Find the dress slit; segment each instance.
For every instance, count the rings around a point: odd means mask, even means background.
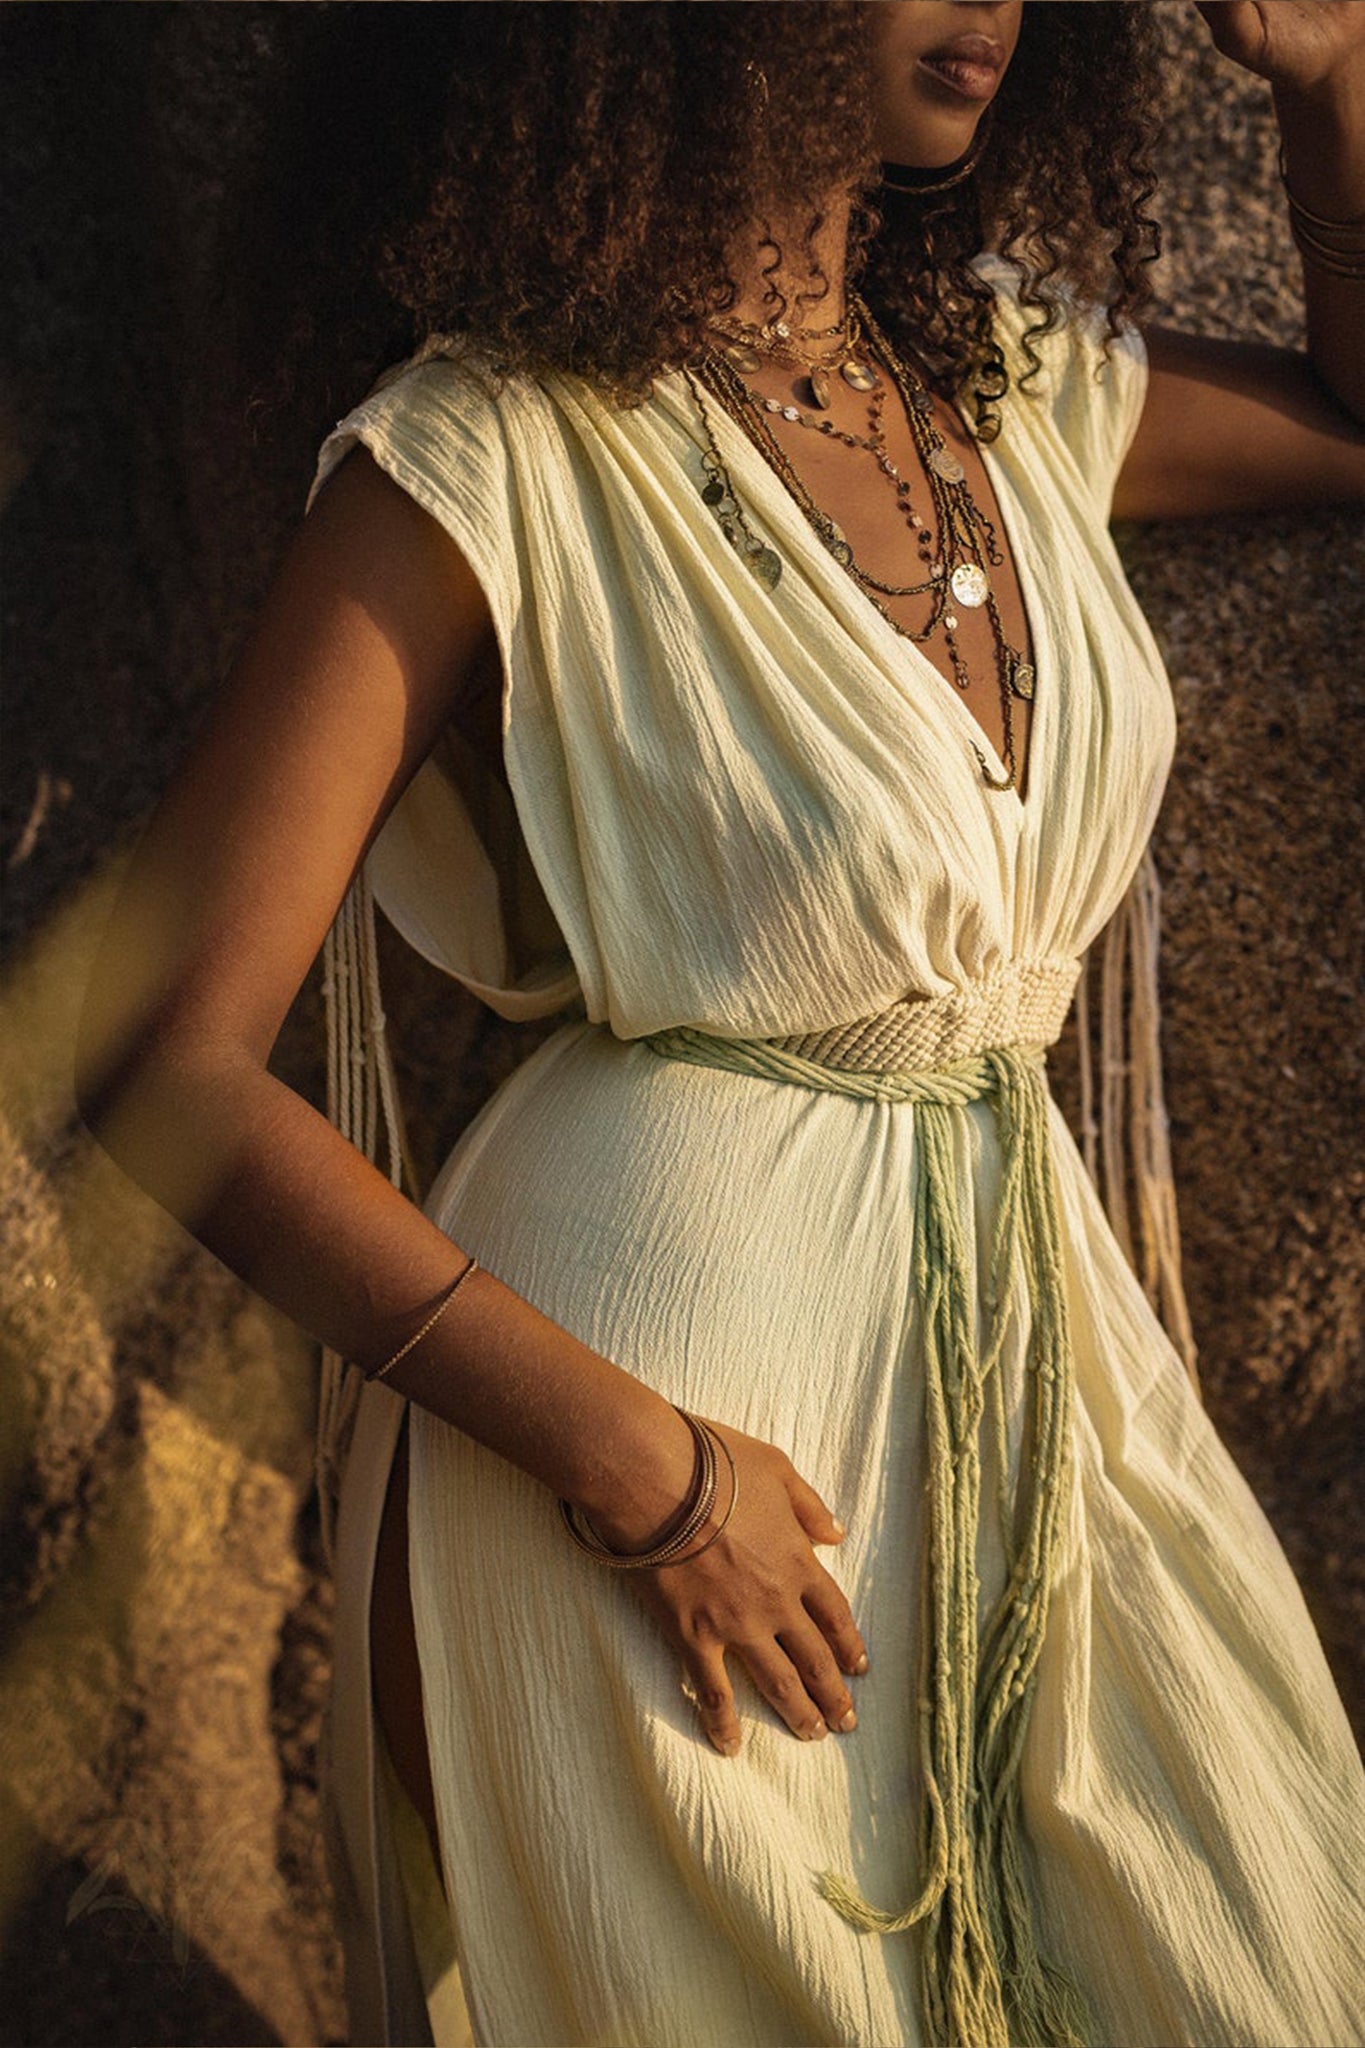
[[[322,1743],[324,1841],[343,1945],[350,2040],[356,2044],[401,2044],[406,2048],[471,2048],[474,2041],[456,1956],[454,1928],[423,1822],[399,1781],[374,1707],[370,1623],[379,1530],[406,1404],[387,1387],[364,1387],[343,1479],[337,1519],[334,1673]]]

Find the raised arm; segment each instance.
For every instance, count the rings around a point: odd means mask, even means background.
[[[1318,378],[1365,431],[1365,8],[1353,0],[1278,0],[1256,6],[1223,2],[1202,9],[1221,50],[1271,81],[1284,152],[1287,193],[1302,257],[1308,353]],[[1341,261],[1335,251],[1349,245],[1355,253]],[[1322,223],[1344,224],[1343,231]]]
[[[243,1280],[342,1355],[373,1369],[414,1336],[465,1263],[465,1254],[300,1096],[267,1071],[274,1040],[366,848],[459,703],[462,685],[488,650],[493,625],[476,576],[445,531],[358,448],[347,457],[313,504],[207,726],[136,848],[97,961],[79,1037],[77,1091],[84,1119],[113,1157]],[[695,1457],[690,1429],[661,1394],[585,1345],[479,1267],[434,1329],[387,1375],[386,1384],[474,1437],[588,1512],[608,1542],[646,1549],[688,1493]],[[706,1731],[720,1748],[739,1735],[722,1656],[731,1643],[770,1643],[752,1675],[797,1733],[842,1719],[862,1643],[840,1589],[814,1558],[810,1543],[838,1540],[830,1511],[778,1450],[725,1428],[744,1481],[732,1527],[694,1563],[636,1574],[707,1698]],[[783,1630],[804,1645],[799,1682],[774,1638]]]
[[[1343,273],[1365,270],[1365,6],[1356,0],[1211,0],[1199,9],[1223,53],[1271,82],[1284,145],[1287,189],[1313,215],[1324,220],[1361,223],[1359,232],[1307,229],[1316,241],[1359,251],[1342,265],[1302,242],[1307,352],[1187,335],[1157,326],[1146,330],[1151,373],[1143,413],[1114,493],[1114,517],[1148,519],[1245,512],[1276,507],[1365,501],[1365,276]]]

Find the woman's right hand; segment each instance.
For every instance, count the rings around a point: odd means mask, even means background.
[[[857,1715],[844,1675],[858,1675],[868,1667],[865,1646],[843,1592],[815,1555],[812,1545],[841,1542],[844,1531],[824,1502],[779,1447],[713,1422],[733,1458],[739,1482],[739,1499],[724,1531],[693,1560],[630,1572],[630,1579],[684,1661],[708,1738],[720,1753],[733,1756],[740,1746],[741,1728],[725,1658],[735,1652],[757,1688],[795,1735],[806,1741],[853,1729]],[[644,1549],[642,1535],[599,1515],[593,1525],[613,1548]],[[728,1469],[723,1469],[714,1514],[696,1539],[704,1543],[728,1503]]]

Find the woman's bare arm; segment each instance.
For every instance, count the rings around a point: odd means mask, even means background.
[[[1186,335],[1158,327],[1147,331],[1151,372],[1142,417],[1117,483],[1113,516],[1157,519],[1365,501],[1365,281],[1342,276],[1305,256],[1301,267],[1308,343],[1305,352]],[[1300,202],[1326,219],[1365,222],[1365,7],[1356,0],[1208,0],[1200,8],[1222,53],[1271,83],[1290,187]]]
[[[313,1108],[266,1069],[277,1033],[364,850],[449,717],[458,684],[492,632],[480,585],[438,527],[361,450],[343,463],[299,531],[252,636],[206,727],[138,845],[97,962],[81,1031],[79,1093],[85,1118],[120,1165],[250,1285],[343,1354],[372,1367],[400,1345],[460,1267],[453,1245]],[[602,1480],[650,1467],[645,1445],[677,1441],[680,1491],[692,1458],[685,1427],[657,1395],[586,1351],[560,1388],[494,1281],[471,1282],[460,1298],[462,1325],[483,1324],[481,1351],[497,1336],[507,1352],[482,1388],[425,1373],[420,1398],[476,1434],[495,1435],[525,1469],[602,1507]],[[417,1357],[394,1384],[419,1378]],[[606,1411],[583,1427],[594,1401]]]
[[[112,1156],[249,1285],[343,1355],[372,1368],[412,1336],[465,1261],[463,1252],[266,1065],[276,1036],[366,848],[451,715],[463,680],[487,651],[493,627],[478,580],[444,531],[360,449],[341,464],[303,523],[210,720],[136,848],[96,964],[80,1034],[78,1092],[84,1118]],[[694,1463],[690,1431],[664,1398],[480,1270],[463,1286],[450,1311],[386,1382],[585,1508],[610,1541],[642,1548],[685,1496]],[[842,1595],[809,1548],[835,1539],[829,1510],[773,1447],[726,1432],[747,1470],[735,1524],[696,1564],[638,1576],[669,1583],[660,1613],[716,1704],[705,1721],[719,1744],[738,1731],[717,1643],[693,1625],[698,1601],[719,1616],[733,1641],[805,1631],[808,1668],[793,1692],[786,1654],[773,1642],[759,1685],[794,1727],[848,1708],[840,1665],[851,1672],[863,1648]]]
[[[1170,519],[1365,502],[1365,433],[1325,389],[1306,354],[1263,344],[1198,336],[1154,325],[1144,330],[1150,368],[1147,392],[1137,430],[1116,482],[1112,511],[1114,519]]]
[[[1365,8],[1352,4],[1358,41],[1346,60],[1315,88],[1276,87],[1275,100],[1285,150],[1288,184],[1297,201],[1325,219],[1365,223]],[[1365,439],[1365,280],[1345,277],[1305,256],[1302,267],[1308,352],[1320,381],[1349,413]]]

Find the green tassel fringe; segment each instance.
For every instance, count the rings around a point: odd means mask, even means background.
[[[1040,1049],[996,1049],[929,1074],[869,1073],[817,1063],[756,1040],[733,1040],[680,1028],[641,1041],[662,1055],[866,1099],[913,1103],[916,1109],[915,1279],[924,1315],[929,1522],[928,1558],[921,1589],[920,1758],[925,1794],[920,1827],[921,1891],[900,1912],[879,1911],[834,1871],[817,1878],[822,1897],[855,1928],[884,1936],[922,1925],[922,1995],[927,2036],[936,2048],[1092,2048],[1095,2021],[1077,1984],[1038,1953],[1026,1872],[1018,1780],[1068,1482],[1073,1371]],[[1003,1400],[997,1368],[1012,1287],[1022,1266],[1031,1312],[1027,1365],[1032,1433],[1031,1467],[1011,1505],[1002,1472],[999,1509],[1010,1578],[977,1641],[976,1537],[980,1506],[980,1424],[989,1394],[1003,1448]],[[953,1189],[954,1116],[962,1104],[989,1098],[1000,1132],[1003,1168],[990,1275],[995,1328],[984,1356],[976,1352],[968,1286],[969,1254]]]

